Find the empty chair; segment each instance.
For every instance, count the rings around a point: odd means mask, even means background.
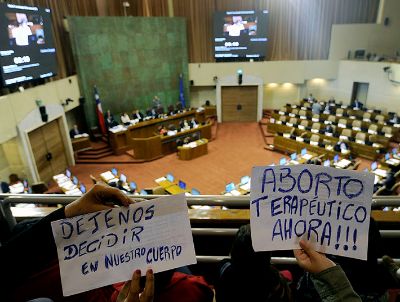
[[[355,130],[361,130],[362,124],[363,123],[359,120],[354,120],[352,123],[352,128]]]
[[[347,120],[345,119],[339,119],[338,123],[338,127],[341,128],[346,128],[347,126]]]
[[[392,131],[392,127],[387,126],[383,126],[382,129],[382,131],[386,137],[390,137],[389,138],[393,136]]]
[[[315,122],[319,122],[320,118],[321,117],[317,114],[314,114],[312,117],[312,121]]]
[[[286,118],[287,120],[286,116],[280,116],[279,119],[279,123],[286,122]]]
[[[299,110],[297,109],[292,109],[291,114],[292,115],[297,115],[299,112]]]
[[[319,135],[313,134],[312,136],[311,134],[310,143],[311,145],[318,146],[319,141],[320,139]]]
[[[307,118],[306,113],[306,111],[304,110],[300,110],[299,113],[298,113],[301,119],[306,119]]]
[[[376,120],[378,124],[384,124],[385,122],[385,117],[382,115],[380,114],[375,116],[375,120]]]
[[[339,117],[343,116],[344,110],[342,108],[338,108],[336,111],[336,116],[340,116]]]
[[[312,125],[311,132],[318,133],[321,127],[321,124],[319,123],[313,123]]]
[[[340,136],[340,139],[347,140],[348,140],[348,138],[352,136],[352,131],[349,129],[343,129]]]
[[[48,189],[47,185],[45,183],[41,182],[39,183],[32,184],[31,189],[33,194],[41,194],[45,193]]]
[[[374,124],[373,124],[369,126],[368,131],[369,134],[377,134],[378,126]]]
[[[327,119],[324,123],[327,124],[331,124],[336,123],[336,116],[332,115],[329,115]]]
[[[363,120],[366,121],[370,121],[371,119],[371,113],[367,112],[366,111],[363,115]]]
[[[292,125],[297,124],[298,120],[297,118],[293,117],[291,117],[289,121],[286,125],[290,126],[294,126]]]
[[[299,126],[299,129],[304,129],[309,126],[309,121],[307,120],[302,120]]]
[[[365,144],[366,136],[366,134],[362,132],[360,132],[356,134],[355,138],[355,142],[361,144]]]

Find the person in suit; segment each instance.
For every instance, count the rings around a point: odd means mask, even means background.
[[[329,133],[333,134],[334,129],[333,129],[332,125],[328,124],[325,128],[325,133]]]
[[[157,114],[155,109],[153,108],[148,108],[146,111],[146,116],[149,117],[155,118]]]
[[[349,150],[349,145],[344,141],[343,140],[339,140],[337,144],[334,147],[334,151],[339,152],[345,152]]]
[[[129,115],[125,112],[126,113],[121,114],[120,119],[121,119],[121,123],[126,126],[129,126],[131,124]]]
[[[77,125],[75,124],[71,130],[70,131],[70,138],[74,138],[77,134],[78,135],[82,133],[80,132]]]
[[[315,114],[319,115],[321,111],[322,107],[321,104],[317,103],[319,102],[314,102],[316,103],[313,103],[312,108],[312,113]]]
[[[395,112],[389,121],[394,124],[398,124],[399,123],[399,119],[396,113]]]
[[[115,120],[113,115],[111,114],[110,110],[107,110],[106,114],[105,115],[105,120],[107,128],[112,128],[118,125],[118,124]]]
[[[329,105],[330,104],[327,104],[324,109],[323,112],[325,114],[331,114],[331,109]]]
[[[179,101],[177,101],[176,105],[175,105],[177,113],[182,112],[184,108],[183,107],[182,103]]]
[[[359,101],[357,100],[359,99],[355,99],[353,103],[353,107],[357,109],[361,109],[363,108],[363,104]]]
[[[198,126],[198,122],[194,117],[190,120],[189,124],[190,128],[194,128]]]
[[[176,113],[175,110],[174,106],[172,104],[168,106],[168,115],[174,115]]]
[[[153,104],[153,108],[155,108],[155,109],[160,107],[161,106],[161,102],[158,96],[156,94],[153,98],[152,102]]]
[[[132,114],[132,119],[142,121],[144,117],[144,115],[137,109],[133,111]]]

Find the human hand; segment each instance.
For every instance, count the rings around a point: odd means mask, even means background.
[[[96,184],[92,189],[78,199],[69,204],[65,208],[65,214],[66,218],[69,218],[80,215],[99,211],[112,208],[114,204],[119,204],[125,206],[129,206],[133,201],[118,189],[108,186],[104,185]]]
[[[335,266],[336,264],[325,256],[325,255],[318,252],[313,249],[308,241],[300,240],[299,244],[302,249],[294,250],[294,254],[300,267],[307,271],[311,273],[319,273],[327,269]]]
[[[141,292],[140,284],[140,280],[141,274],[140,270],[136,270],[133,275],[131,281],[126,282],[123,288],[120,292],[117,298],[117,302],[152,302],[154,295],[154,277],[153,270],[149,269],[146,274],[146,281],[144,290]]]

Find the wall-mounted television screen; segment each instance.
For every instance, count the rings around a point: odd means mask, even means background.
[[[0,3],[0,60],[2,81],[5,86],[11,85],[42,78],[47,78],[55,75],[57,71],[56,51],[54,45],[52,33],[51,13],[49,8],[44,8],[6,3]]]
[[[261,60],[265,58],[268,38],[267,35],[268,10],[250,10],[248,11],[219,11],[214,13],[214,56],[217,61],[253,60]]]

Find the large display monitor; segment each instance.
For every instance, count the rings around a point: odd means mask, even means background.
[[[16,84],[23,82],[51,77],[56,75],[57,69],[56,51],[54,45],[52,31],[51,14],[50,9],[31,6],[19,5],[8,3],[0,3],[0,59],[2,82],[6,86]]]
[[[250,10],[248,11],[223,11],[215,12],[214,17],[214,56],[217,61],[253,60],[263,60],[266,54],[267,42],[268,41],[267,34],[268,10]]]

